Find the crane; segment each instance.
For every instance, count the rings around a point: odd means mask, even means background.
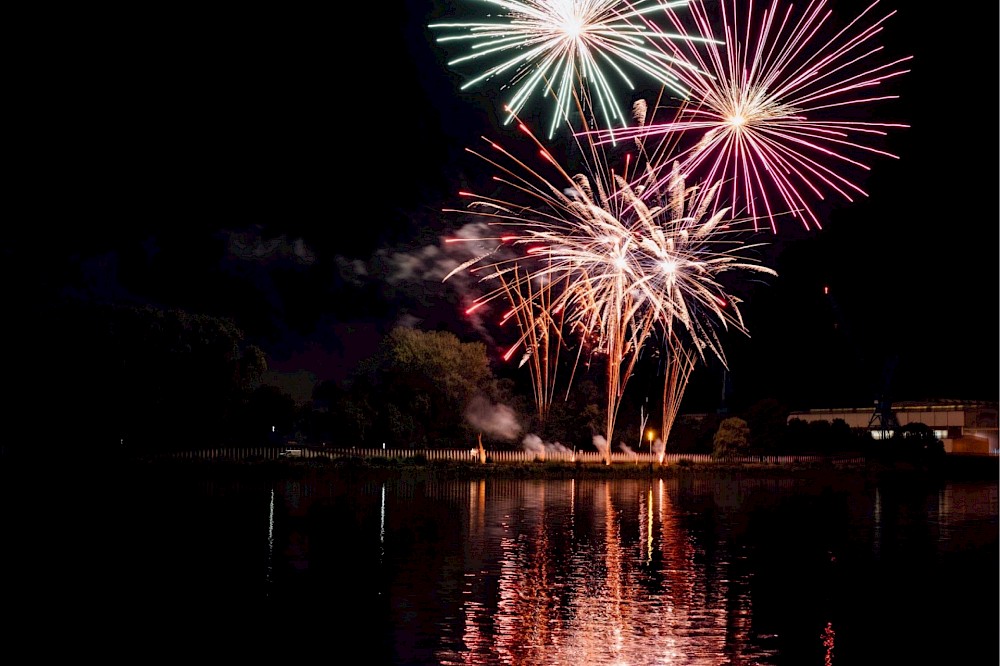
[[[893,374],[898,361],[898,355],[892,355],[886,361],[883,367],[881,386],[880,392],[874,403],[874,410],[870,418],[868,426],[871,431],[876,425],[882,441],[886,440],[894,430],[899,428],[899,424],[892,406],[890,395],[890,387]]]
[[[884,362],[880,381],[874,403],[874,407],[868,423],[869,430],[877,431],[881,440],[888,439],[894,430],[898,429],[899,425],[897,418],[893,409],[890,390],[893,376],[899,360],[898,354],[891,354]],[[846,338],[853,342],[853,335],[829,287],[824,285],[823,290],[834,316],[834,326],[842,331]]]

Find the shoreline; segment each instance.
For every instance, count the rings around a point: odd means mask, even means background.
[[[641,479],[692,476],[794,477],[805,478],[847,474],[868,478],[901,477],[953,480],[1000,480],[1000,459],[992,456],[948,456],[936,467],[897,461],[868,460],[861,463],[844,463],[835,459],[787,464],[759,463],[733,463],[724,460],[670,465],[616,463],[612,465],[556,462],[507,463],[346,458],[323,460],[290,459],[249,461],[213,460],[152,460],[130,459],[119,461],[131,468],[163,471],[249,471],[272,472],[295,475],[301,474],[324,473],[352,478],[363,477],[386,478],[421,477],[439,479]]]
[[[520,463],[347,457],[331,459],[286,458],[278,459],[233,459],[215,458],[173,459],[130,455],[126,452],[84,455],[78,452],[39,456],[16,454],[8,448],[0,457],[5,473],[0,476],[11,481],[24,480],[29,472],[51,472],[65,477],[67,482],[83,483],[90,473],[107,479],[135,474],[156,474],[164,477],[206,474],[231,475],[302,476],[320,474],[347,480],[404,478],[413,479],[665,479],[702,477],[791,478],[817,479],[848,476],[871,480],[900,478],[928,481],[991,481],[1000,483],[1000,457],[949,454],[932,465],[875,458],[845,460],[834,458],[794,462],[738,462],[719,460],[664,464],[616,462],[610,465],[581,462],[535,461]]]

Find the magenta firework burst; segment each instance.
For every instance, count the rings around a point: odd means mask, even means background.
[[[599,137],[598,141],[615,141],[631,136],[677,134],[682,146],[675,155],[685,173],[710,182],[723,181],[728,191],[726,202],[777,231],[776,216],[790,213],[807,229],[822,227],[814,205],[832,193],[848,201],[868,194],[858,183],[857,175],[871,168],[864,160],[873,156],[898,157],[874,145],[873,140],[907,124],[873,121],[874,104],[899,97],[886,89],[887,82],[909,71],[903,67],[911,56],[885,62],[877,40],[887,20],[896,12],[876,14],[877,0],[852,20],[840,22],[824,0],[809,0],[801,11],[778,0],[756,3],[751,0],[721,0],[717,3],[692,0],[685,13],[666,12],[675,31],[702,37],[703,41],[675,40],[661,43],[668,53],[698,66],[678,73],[691,95],[671,108],[669,119]]]

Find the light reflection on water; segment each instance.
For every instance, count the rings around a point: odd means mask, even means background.
[[[506,495],[502,488],[490,499],[481,482],[472,485],[468,539],[475,550],[490,551],[489,539],[495,539],[499,549],[494,567],[466,574],[461,645],[436,652],[439,663],[584,664],[674,664],[769,663],[774,650],[752,640],[750,600],[745,579],[730,576],[727,561],[713,562],[711,583],[698,541],[680,525],[668,480],[645,481],[571,481],[521,482]],[[439,627],[443,643],[449,643],[450,625],[444,621]],[[488,535],[483,523],[500,526],[500,534]],[[490,589],[496,587],[496,601],[489,604]]]
[[[893,488],[880,490],[876,512],[876,489],[854,479],[841,488],[792,479],[719,480],[698,478],[661,480],[460,481],[389,487],[386,549],[392,553],[394,527],[407,533],[412,503],[436,505],[443,514],[463,506],[463,514],[451,514],[435,547],[449,552],[425,557],[427,546],[397,542],[387,619],[398,663],[483,664],[790,664],[877,663],[858,659],[862,655],[952,652],[947,635],[938,636],[939,646],[910,642],[894,648],[899,628],[924,641],[924,629],[949,630],[953,625],[934,624],[949,603],[962,603],[964,591],[949,599],[947,586],[934,582],[942,548],[958,536],[977,551],[971,561],[996,568],[996,484],[950,484],[931,494]],[[393,496],[399,491],[398,516],[393,520]],[[929,606],[922,612],[911,606],[915,598]],[[883,629],[858,628],[876,619]],[[761,613],[755,607],[755,594],[765,604]],[[847,645],[837,645],[840,635],[849,636]],[[887,640],[871,649],[872,638]],[[980,571],[993,581],[995,570]]]
[[[294,636],[296,650],[314,649],[336,661],[337,645],[363,649],[365,664],[674,665],[844,666],[891,663],[998,663],[998,481],[879,482],[850,475],[834,478],[750,478],[693,475],[661,480],[370,479],[331,475],[320,471],[273,478],[133,477],[115,490],[129,501],[118,506],[120,525],[108,513],[105,526],[128,536],[110,555],[119,571],[108,574],[107,589],[118,588],[125,619],[192,626],[180,607],[201,608],[214,625],[229,616],[268,618],[265,635]]]

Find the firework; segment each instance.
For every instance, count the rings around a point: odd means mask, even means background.
[[[448,277],[469,268],[485,284],[498,283],[468,309],[471,313],[497,299],[509,305],[520,324],[522,336],[506,353],[510,359],[520,347],[528,354],[534,352],[536,334],[558,320],[581,343],[578,354],[586,347],[605,356],[608,401],[605,439],[610,445],[621,399],[643,347],[657,334],[678,351],[676,358],[687,365],[676,371],[666,392],[675,411],[679,377],[681,393],[695,354],[703,358],[707,350],[726,362],[717,328],[734,328],[746,334],[738,307],[740,301],[720,282],[720,274],[735,270],[776,274],[745,256],[748,246],[735,237],[735,224],[725,207],[712,211],[720,184],[688,186],[676,163],[669,178],[663,178],[665,150],[646,152],[643,142],[633,169],[630,158],[620,172],[611,167],[608,154],[595,144],[584,145],[584,171],[570,175],[522,123],[519,127],[534,141],[544,162],[535,169],[499,145],[490,141],[491,154],[474,153],[499,170],[495,180],[515,193],[518,200],[474,196],[468,207],[498,229],[497,248],[457,267]]]
[[[505,315],[500,324],[514,318],[522,334],[519,342],[507,352],[507,361],[518,348],[524,348],[518,366],[528,365],[531,374],[537,415],[540,424],[547,420],[549,409],[554,398],[560,355],[565,346],[562,337],[564,310],[556,311],[552,308],[551,297],[556,290],[550,285],[537,285],[531,280],[525,279],[516,267],[512,276],[501,276],[500,280],[507,299],[513,306]]]
[[[458,31],[437,40],[442,44],[459,41],[469,43],[471,52],[448,62],[451,67],[467,62],[484,63],[486,69],[463,85],[463,90],[496,77],[515,91],[505,105],[511,109],[504,123],[509,123],[534,97],[548,95],[554,100],[555,109],[549,134],[550,139],[560,124],[568,119],[574,107],[586,107],[588,115],[596,109],[609,129],[627,124],[628,119],[619,105],[616,84],[635,89],[628,72],[632,71],[685,97],[687,91],[680,83],[677,70],[693,67],[658,46],[659,42],[674,39],[703,39],[697,36],[671,34],[659,30],[649,17],[686,5],[688,0],[678,2],[605,0],[482,0],[501,12],[482,22],[434,23],[429,26],[433,30]]]
[[[728,204],[742,208],[777,232],[776,215],[789,211],[806,229],[822,227],[813,205],[832,192],[850,202],[868,193],[839,169],[855,173],[871,170],[861,156],[898,157],[870,145],[870,141],[906,124],[867,121],[869,105],[898,97],[885,91],[885,83],[909,71],[902,67],[911,57],[881,62],[882,48],[874,43],[892,13],[876,15],[877,0],[840,30],[835,27],[825,0],[811,0],[799,15],[776,0],[766,7],[736,0],[722,0],[717,6],[723,39],[719,41],[704,2],[693,0],[683,16],[668,9],[667,16],[677,32],[705,37],[700,43],[682,39],[662,42],[665,50],[675,57],[688,59],[698,67],[677,71],[690,93],[685,101],[675,106],[670,120],[599,137],[599,142],[638,136],[681,134],[690,139],[674,157],[682,162],[682,170],[708,182],[725,181],[729,189]]]

